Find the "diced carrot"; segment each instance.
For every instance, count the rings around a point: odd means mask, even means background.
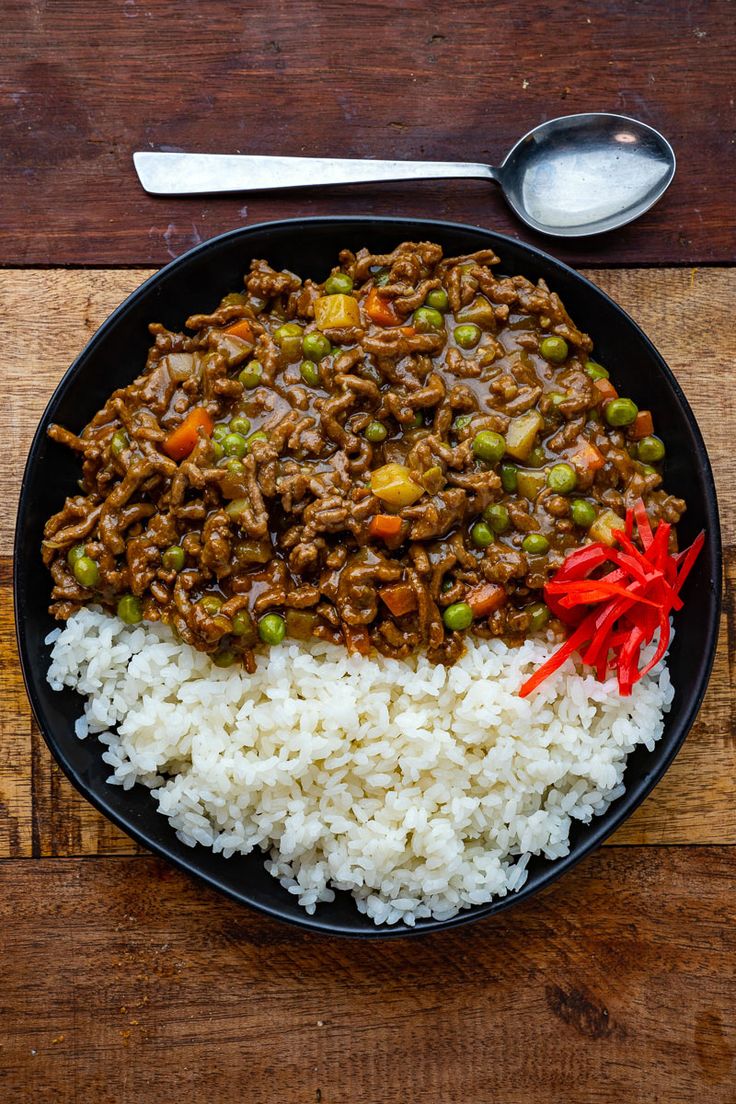
[[[568,459],[581,474],[594,473],[604,466],[605,458],[596,446],[581,435],[577,440],[575,449]]]
[[[405,336],[409,337],[413,337],[416,333],[416,329],[412,326],[400,326],[401,331]]]
[[[416,609],[416,595],[410,583],[396,583],[382,588],[379,592],[379,596],[395,617],[399,617]]]
[[[607,402],[618,397],[618,392],[609,379],[603,379],[595,380],[595,386],[600,393],[600,403]]]
[[[400,324],[401,320],[396,311],[392,301],[381,295],[379,289],[372,288],[365,300],[365,310],[372,321],[383,326],[396,326]]]
[[[472,610],[474,617],[486,617],[507,603],[507,592],[502,585],[491,583],[486,583],[473,588],[465,597]]]
[[[368,630],[365,625],[353,626],[342,623],[342,629],[344,642],[348,652],[364,655],[368,655],[370,651],[370,638]]]
[[[653,420],[651,412],[647,410],[641,410],[637,415],[629,430],[630,437],[636,440],[652,435],[654,431]]]
[[[250,324],[246,319],[242,319],[227,327],[224,332],[248,341],[253,341],[253,332]]]
[[[202,428],[208,436],[213,432],[214,424],[207,410],[202,407],[195,407],[188,414],[181,424],[169,434],[163,445],[164,452],[173,459],[179,461],[188,456],[194,449],[199,438],[198,429]]]
[[[397,536],[401,529],[402,523],[401,518],[395,515],[377,514],[372,517],[368,526],[368,532],[370,537],[379,538],[389,538]]]

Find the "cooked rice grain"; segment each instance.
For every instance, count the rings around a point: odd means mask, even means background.
[[[639,743],[653,749],[674,694],[664,663],[634,687],[631,698],[620,698],[613,678],[602,684],[570,662],[526,701],[518,697],[519,684],[549,656],[553,646],[533,639],[514,649],[498,641],[469,641],[466,655],[451,669],[430,664],[420,655],[406,662],[353,656],[328,643],[280,645],[259,658],[256,674],[215,667],[206,655],[174,639],[168,628],[150,623],[132,627],[94,609],[83,608],[47,638],[54,646],[47,680],[55,690],[69,685],[87,698],[76,735],[98,734],[112,772],[108,782],[128,788],[142,781],[185,844],[209,846],[227,857],[259,847],[268,853],[266,867],[310,914],[338,890],[351,891],[359,909],[379,924],[413,923],[422,918],[444,919],[522,887],[530,854],[556,859],[567,854],[572,821],[588,821],[622,793],[627,754]]]

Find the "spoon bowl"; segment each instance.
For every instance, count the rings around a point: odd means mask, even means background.
[[[647,125],[628,117],[603,113],[587,113],[553,119],[534,129],[516,143],[496,173],[507,201],[519,218],[538,231],[552,236],[575,237],[605,232],[634,220],[655,204],[672,181],[677,166],[674,151],[662,134]]]
[[[176,195],[267,190],[299,187],[426,179],[473,178],[497,181],[514,213],[525,223],[541,233],[558,237],[578,237],[604,232],[632,221],[653,205],[665,191],[675,174],[675,156],[671,146],[659,132],[636,120],[615,114],[589,113],[556,118],[540,125],[517,142],[499,168],[477,163],[322,158],[139,151],[132,156],[142,186],[153,195]]]

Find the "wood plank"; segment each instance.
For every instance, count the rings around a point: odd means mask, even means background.
[[[4,264],[159,264],[217,232],[270,218],[325,214],[422,215],[488,225],[550,246],[516,222],[495,190],[484,183],[463,181],[169,200],[146,196],[134,175],[130,154],[138,148],[497,162],[525,131],[546,119],[595,107],[634,115],[664,131],[679,154],[678,175],[665,200],[634,225],[614,234],[558,247],[576,263],[732,262],[736,243],[728,181],[736,169],[736,145],[732,142],[736,54],[732,48],[733,5],[727,0],[694,5],[688,0],[628,0],[584,7],[570,0],[525,9],[512,0],[456,6],[451,16],[418,0],[369,0],[359,6],[303,0],[296,19],[292,6],[226,0],[162,0],[92,5],[71,1],[5,0],[0,48],[0,147],[5,151],[1,256]]]
[[[678,270],[594,271],[587,273],[634,315],[654,339],[675,371],[697,413],[707,441],[718,482],[729,579],[720,650],[707,698],[691,736],[661,785],[615,837],[616,843],[736,842],[736,749],[733,718],[733,673],[729,669],[727,616],[735,617],[736,549],[736,467],[729,427],[734,424],[733,394],[722,386],[731,369],[730,322],[736,303],[736,273],[727,270]],[[7,445],[0,466],[0,495],[13,507],[0,517],[0,554],[5,557],[5,579],[9,579],[13,513],[25,455],[37,420],[50,393],[70,361],[115,305],[150,273],[144,270],[49,271],[0,272],[0,300],[8,304],[10,317],[24,320],[8,336],[5,370],[8,400],[0,413],[0,430]],[[136,847],[81,799],[54,765],[34,725],[37,849],[43,855],[129,853]],[[27,709],[21,689],[19,703],[9,695],[1,704],[5,754],[0,770],[0,799],[12,800],[26,829],[20,853],[28,853],[27,724],[17,718]],[[7,676],[20,684],[9,622],[0,645],[0,654],[10,665]],[[0,846],[0,855],[17,854],[20,846],[7,839]],[[39,301],[45,305],[42,312],[28,308]]]
[[[32,807],[32,768],[33,746],[31,713],[15,649],[12,591],[10,583],[10,562],[4,558],[0,563],[0,857],[31,856],[33,849]]]
[[[6,1100],[53,1100],[129,1104],[173,1098],[254,1104],[330,1104],[461,1101],[513,1104],[677,1104],[701,1100],[714,1104],[733,1104],[736,1073],[736,944],[733,899],[736,852],[728,848],[649,848],[607,848],[538,898],[496,919],[418,940],[375,943],[327,939],[277,924],[222,899],[152,859],[24,860],[1,864],[0,914],[5,941],[0,1042],[0,1094]]]

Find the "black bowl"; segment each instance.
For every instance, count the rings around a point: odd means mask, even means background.
[[[633,321],[597,287],[560,262],[523,243],[476,227],[423,220],[346,217],[282,221],[237,230],[204,243],[165,267],[134,292],[106,321],[62,379],[46,409],[31,446],[21,489],[15,544],[14,577],[18,642],[25,680],[34,713],[50,749],[71,781],[92,804],[141,844],[232,897],[278,918],[328,933],[380,937],[434,931],[493,914],[538,892],[596,847],[630,815],[665,772],[688,732],[704,695],[716,645],[721,583],[721,545],[715,488],[702,437],[688,403],[663,359]],[[561,295],[574,320],[593,337],[597,356],[613,367],[615,382],[641,406],[653,408],[668,445],[666,479],[669,489],[689,502],[680,532],[686,544],[703,528],[709,539],[687,584],[685,609],[678,614],[670,667],[676,693],[663,736],[652,754],[641,747],[630,756],[626,773],[626,793],[590,825],[573,829],[570,854],[559,861],[532,860],[526,885],[518,893],[462,913],[448,922],[423,921],[415,927],[376,928],[344,893],[309,917],[264,869],[261,853],[227,860],[202,847],[192,849],[180,843],[142,785],[128,792],[105,783],[109,770],[100,758],[101,747],[96,739],[77,740],[72,729],[82,703],[74,691],[52,692],[45,680],[50,650],[43,641],[54,624],[47,612],[50,580],[38,554],[44,521],[75,488],[79,469],[72,453],[48,440],[45,429],[52,420],[78,431],[116,387],[124,386],[141,370],[149,343],[147,323],[155,320],[177,330],[189,314],[210,308],[228,291],[238,287],[251,258],[266,258],[275,266],[323,279],[344,247],[387,251],[403,240],[438,241],[449,255],[491,246],[500,255],[502,272],[544,279]]]

